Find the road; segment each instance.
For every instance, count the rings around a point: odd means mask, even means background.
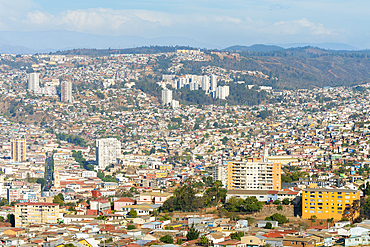
[[[47,171],[46,178],[46,183],[44,187],[44,191],[46,191],[50,190],[50,188],[52,184],[52,180],[53,178],[51,168],[51,157],[48,157],[47,160],[47,166],[46,173]]]

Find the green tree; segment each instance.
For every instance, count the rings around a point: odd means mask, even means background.
[[[210,242],[208,238],[207,237],[203,235],[203,237],[202,235],[198,241],[198,243],[202,245],[203,246],[208,246]]]
[[[172,244],[174,241],[172,237],[173,236],[167,235],[163,236],[160,238],[160,242],[161,241],[168,244]]]
[[[127,230],[132,230],[136,229],[135,225],[127,225]]]
[[[60,198],[62,197],[59,197],[58,195],[54,197],[53,202],[54,203],[56,203],[60,205],[60,206],[64,205],[64,201]]]
[[[200,232],[196,229],[194,224],[192,224],[188,231],[186,236],[187,240],[194,240],[199,238],[199,236]]]
[[[137,211],[135,209],[131,209],[129,213],[127,214],[132,218],[136,218],[137,216]]]
[[[287,218],[285,218],[287,217],[283,215],[278,213],[276,213],[270,216],[265,218],[265,220],[272,221],[278,221],[279,224],[283,224],[289,222]]]
[[[272,223],[271,222],[267,222],[265,226],[265,229],[272,229],[273,227],[272,228]]]
[[[192,212],[199,209],[200,208],[204,207],[204,201],[203,203],[204,198],[195,196],[197,192],[194,187],[193,184],[193,180],[191,179],[187,179],[183,185],[175,190],[174,192],[174,196],[171,197],[167,200],[166,200],[161,208],[162,211],[166,212],[179,211],[188,212]]]
[[[0,202],[0,206],[8,205],[9,203],[7,199],[3,198],[2,198]]]
[[[340,220],[340,222],[343,222],[348,221],[350,220],[346,217],[342,217]]]
[[[290,204],[290,200],[288,198],[284,198],[283,201],[284,206],[285,205],[289,205]]]
[[[242,238],[244,236],[244,232],[234,232],[230,234],[230,238],[233,239],[237,240],[241,240],[241,236]]]
[[[180,238],[178,238],[176,242],[177,245],[181,245],[183,242],[184,241]]]
[[[7,222],[9,222],[13,228],[14,226],[15,228],[15,218],[14,214],[8,214],[7,217]]]
[[[36,183],[40,184],[42,189],[43,187],[44,189],[44,187],[46,183],[46,179],[44,178],[37,178]]]
[[[277,200],[273,201],[273,204],[278,205],[282,204],[281,203],[281,201],[280,200]]]

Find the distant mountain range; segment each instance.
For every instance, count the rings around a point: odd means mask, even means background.
[[[84,48],[91,49],[120,49],[147,46],[185,46],[210,49],[221,49],[218,45],[200,42],[194,39],[181,37],[160,37],[151,39],[138,36],[130,36],[126,35],[120,36],[98,35],[68,31],[33,31],[29,32],[11,31],[0,31],[0,53],[25,54],[46,53],[64,50],[80,49]],[[346,44],[338,43],[297,43],[293,44],[258,44],[250,46],[237,45],[222,49],[228,51],[264,52],[277,51],[294,47],[302,47],[309,46],[332,50],[358,50],[357,48]]]

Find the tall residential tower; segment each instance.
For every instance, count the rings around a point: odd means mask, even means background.
[[[167,89],[163,89],[165,90],[162,90],[162,105],[167,106],[165,105],[170,105],[172,100],[172,90]]]
[[[121,142],[114,138],[102,138],[104,139],[100,139],[96,140],[96,160],[98,165],[98,169],[100,170],[104,170],[107,166],[116,162],[121,153]]]
[[[26,140],[24,139],[15,139],[11,140],[11,157],[14,162],[22,162],[26,161]]]
[[[63,81],[61,84],[61,101],[66,102],[72,103],[72,82],[68,81]]]
[[[28,90],[33,91],[37,90],[39,87],[39,73],[33,72],[28,75]]]

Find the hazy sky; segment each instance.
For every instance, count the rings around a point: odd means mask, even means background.
[[[166,36],[176,36],[192,38],[202,42],[225,47],[236,44],[249,45],[257,43],[300,43],[304,42],[319,43],[327,42],[344,43],[360,48],[370,48],[370,29],[369,18],[370,1],[362,0],[236,0],[150,0],[146,1],[138,0],[63,0],[59,1],[51,0],[0,0],[0,30],[28,31],[41,30],[66,30],[97,34],[120,35],[135,35],[151,38]]]

